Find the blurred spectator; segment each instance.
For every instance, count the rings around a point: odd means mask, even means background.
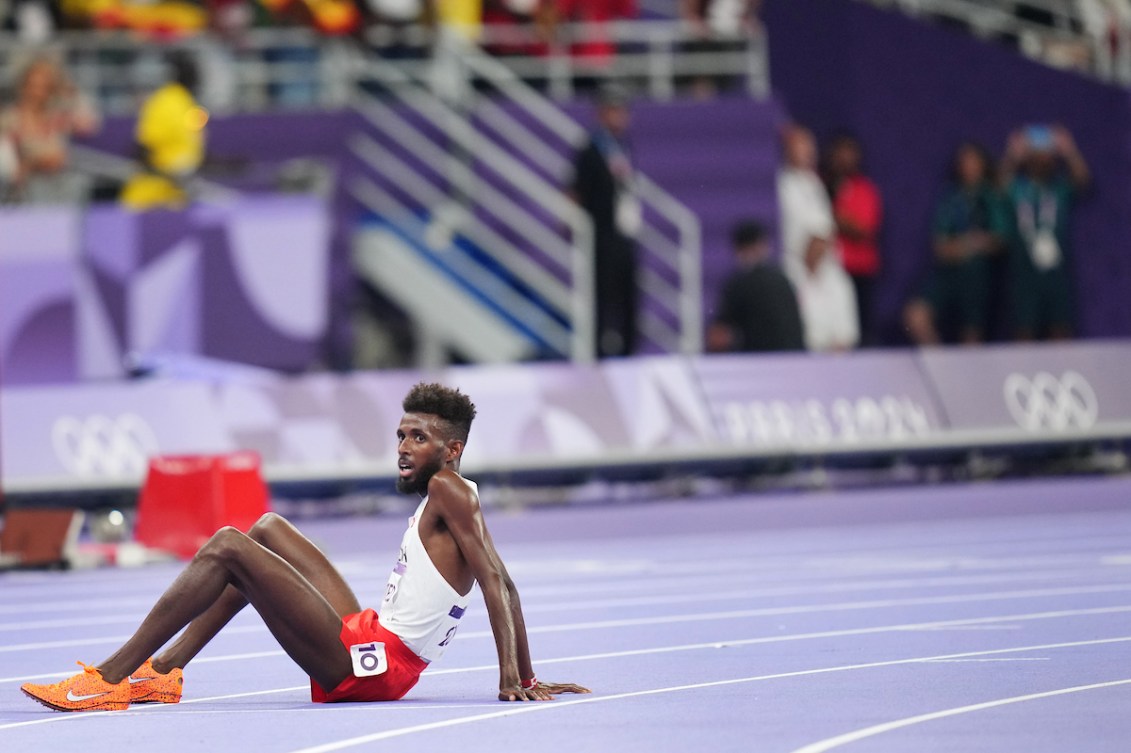
[[[350,34],[358,29],[361,21],[361,14],[354,0],[257,0],[285,25],[307,25],[312,26],[322,33],[333,36]]]
[[[1122,80],[1126,81],[1131,72],[1131,51],[1128,46],[1131,41],[1131,0],[1075,0],[1083,31],[1091,40],[1094,53],[1096,70],[1103,76],[1110,76],[1118,72]]]
[[[244,43],[247,33],[255,23],[256,10],[255,6],[245,0],[204,0],[204,5],[207,11],[209,28],[224,40],[230,44],[238,46]]]
[[[1002,171],[1015,212],[1014,234],[1010,264],[1010,277],[1012,320],[1015,336],[1023,341],[1036,338],[1065,339],[1071,337],[1074,321],[1069,263],[1069,223],[1072,205],[1079,192],[1090,184],[1090,171],[1068,130],[1060,126],[1031,125],[1010,135]]]
[[[633,169],[627,136],[630,120],[627,92],[619,87],[607,86],[601,91],[597,113],[598,125],[591,133],[588,144],[577,153],[572,190],[577,201],[592,219],[594,233],[597,355],[602,357],[632,354],[636,350],[637,312],[637,266],[635,238],[641,224],[641,207],[633,191]]]
[[[280,44],[271,46],[263,51],[263,60],[268,63],[269,77],[266,93],[273,104],[289,108],[313,108],[318,102],[318,80],[319,48],[297,40],[293,43],[289,40]],[[311,4],[303,0],[259,0],[270,12],[265,21],[272,27],[295,28],[311,27],[315,25]]]
[[[743,51],[746,44],[745,38],[754,34],[758,27],[756,14],[762,0],[680,0],[681,17],[688,23],[693,40],[681,46],[684,51],[693,55],[700,53],[730,53]],[[709,98],[722,89],[728,88],[732,82],[726,77],[716,77],[697,75],[690,78],[691,95],[701,99]]]
[[[186,185],[202,164],[205,153],[205,128],[209,113],[195,101],[194,93],[197,83],[197,70],[191,57],[186,53],[172,53],[167,60],[171,70],[171,80],[152,94],[141,106],[135,137],[146,169],[132,178],[122,190],[121,202],[131,209],[143,210],[163,207],[174,208],[184,206],[188,200]]]
[[[420,22],[431,4],[425,0],[367,0],[367,4],[376,22],[395,25],[405,25]]]
[[[994,185],[992,161],[987,151],[979,145],[968,142],[960,145],[953,158],[951,187],[936,209],[933,240],[934,264],[922,294],[910,301],[904,311],[904,322],[912,341],[920,345],[933,345],[954,339],[966,344],[981,343],[987,332],[991,300],[991,256],[1004,250],[1009,230],[1009,210],[1004,197]]]
[[[552,29],[553,17],[553,0],[486,0],[484,7],[484,24],[493,31],[508,35],[487,45],[487,50],[494,55],[505,56],[513,55],[543,57],[549,53],[548,43]]]
[[[770,259],[770,244],[763,227],[757,222],[747,221],[739,224],[732,230],[732,242],[737,268],[727,279],[723,288],[716,318],[707,332],[707,348],[711,351],[734,351],[759,352],[804,350],[805,346],[802,321],[793,285]]]
[[[44,44],[52,38],[61,25],[62,17],[57,3],[46,0],[11,0],[9,1],[0,1],[0,22],[4,31],[13,31],[22,43],[31,46]]]
[[[859,338],[859,327],[852,283],[840,263],[835,247],[836,228],[827,192],[816,172],[816,148],[814,138],[808,129],[795,125],[786,128],[782,137],[785,165],[779,172],[777,183],[783,243],[783,268],[796,289],[804,326],[807,347],[811,350],[841,350],[855,347]]]
[[[15,182],[19,168],[19,161],[13,141],[6,133],[0,131],[0,204],[4,204],[15,198]]]
[[[381,27],[383,34],[377,38],[377,51],[384,57],[392,59],[413,59],[425,57],[427,53],[424,40],[413,37],[414,28],[417,24],[430,23],[435,19],[435,0],[368,0],[366,6],[369,12],[371,23]]]
[[[571,53],[591,69],[599,69],[609,65],[616,53],[616,44],[603,27],[610,22],[635,18],[638,12],[635,0],[552,0],[552,16],[551,23],[555,26],[559,23],[575,23],[592,25],[585,31],[583,40],[573,42]]]
[[[208,15],[200,3],[182,0],[76,0],[67,4],[66,10],[69,16],[100,29],[126,29],[136,33],[164,39],[187,36],[198,33],[208,26]]]
[[[435,9],[437,21],[441,29],[453,32],[465,39],[476,41],[479,37],[483,16],[483,0],[435,0]]]
[[[17,167],[11,183],[11,197],[18,201],[57,203],[71,203],[84,199],[85,177],[68,170],[70,138],[72,134],[86,134],[98,129],[99,119],[91,104],[73,85],[62,69],[50,57],[37,57],[25,68],[19,80],[16,102],[0,115],[0,130],[16,155]]]
[[[452,106],[465,111],[470,107],[472,94],[471,78],[466,73],[463,61],[466,56],[473,53],[482,31],[482,0],[435,0],[436,22],[438,29],[433,48],[433,62],[430,73],[430,83],[434,92]]]
[[[826,156],[826,180],[832,202],[841,262],[853,283],[863,343],[875,344],[876,337],[872,321],[873,291],[881,266],[878,238],[882,219],[882,204],[879,189],[862,171],[863,155],[861,144],[854,136],[844,133],[835,137],[830,144]]]

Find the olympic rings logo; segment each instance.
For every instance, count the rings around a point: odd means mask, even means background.
[[[158,443],[150,426],[138,414],[124,413],[114,418],[99,414],[92,414],[83,419],[67,416],[58,417],[52,428],[52,442],[58,460],[71,472],[80,476],[118,476],[143,474],[146,469],[149,457],[158,452]]]
[[[1049,372],[1039,372],[1031,379],[1024,375],[1016,373],[1010,374],[1004,382],[1003,390],[1007,408],[1014,419],[1025,431],[1036,432],[1042,430],[1062,431],[1070,428],[1083,429],[1089,428],[1096,423],[1099,409],[1096,393],[1086,378],[1077,372],[1068,370],[1059,379]]]

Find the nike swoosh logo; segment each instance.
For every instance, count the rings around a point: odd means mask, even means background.
[[[109,694],[105,692],[88,695],[74,695],[73,691],[68,691],[66,698],[68,701],[77,702],[98,698]]]
[[[151,681],[156,678],[150,677],[140,677],[136,678],[131,676],[128,679],[130,685],[138,683]]]

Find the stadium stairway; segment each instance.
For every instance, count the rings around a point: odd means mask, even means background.
[[[772,235],[776,234],[778,219],[775,176],[778,164],[778,130],[785,117],[782,107],[775,100],[759,101],[744,97],[723,97],[713,101],[676,100],[672,102],[636,101],[633,105],[631,137],[638,168],[694,213],[701,226],[702,260],[702,312],[708,321],[727,273],[734,267],[729,241],[730,228],[740,219],[753,218],[763,223]],[[571,176],[570,154],[566,145],[548,138],[546,148],[554,149],[560,161],[555,170],[546,170],[515,145],[498,142],[526,164],[567,186]],[[593,106],[585,101],[566,105],[564,111],[576,124],[588,126],[594,122]],[[646,254],[641,261],[647,273],[677,284],[670,271]],[[519,108],[505,107],[506,112],[536,133],[539,124]],[[670,313],[655,306],[655,298],[646,295],[641,300],[646,313],[664,318]],[[542,165],[555,163],[542,159]]]
[[[778,161],[777,130],[783,118],[781,107],[775,101],[757,101],[742,97],[725,97],[714,101],[636,102],[633,106],[632,141],[639,169],[693,211],[700,221],[702,232],[702,310],[708,322],[723,282],[733,265],[729,243],[730,228],[741,219],[754,218],[765,224],[771,233],[776,233],[777,217],[775,177]],[[557,318],[522,290],[517,293],[525,302],[522,315],[506,306],[495,312],[506,326],[527,341],[526,351],[503,347],[495,360],[510,358],[520,352],[554,355],[554,348],[538,340],[537,325],[518,332],[526,315]],[[545,148],[554,150],[560,159],[557,171],[545,169],[525,151],[495,134],[492,141],[531,171],[564,188],[569,182],[570,145],[547,138]],[[553,223],[536,200],[508,186],[478,160],[471,167],[479,180],[502,192],[547,227]],[[478,220],[525,252],[537,266],[548,269],[554,266],[538,246],[530,243],[489,213],[479,212]],[[679,284],[671,270],[646,254],[642,262],[651,278],[675,287]],[[584,102],[566,106],[564,112],[580,125],[593,123],[592,106]],[[673,324],[670,310],[657,305],[656,296],[645,295],[641,300],[647,314]],[[497,270],[480,270],[493,282],[493,290],[516,294]],[[537,124],[519,109],[505,106],[506,113],[537,134]],[[464,281],[463,286],[471,290],[472,296],[489,303],[497,298]],[[483,254],[462,253],[460,262],[468,269]],[[477,130],[489,138],[493,134],[480,117],[471,119]],[[646,340],[647,351],[662,352],[655,341]],[[389,280],[390,292],[397,292],[397,280]],[[431,264],[442,275],[451,271]]]

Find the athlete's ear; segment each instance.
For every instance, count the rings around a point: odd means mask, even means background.
[[[459,439],[452,439],[447,442],[446,457],[446,462],[450,462],[459,458],[462,454],[464,447],[464,441]]]

